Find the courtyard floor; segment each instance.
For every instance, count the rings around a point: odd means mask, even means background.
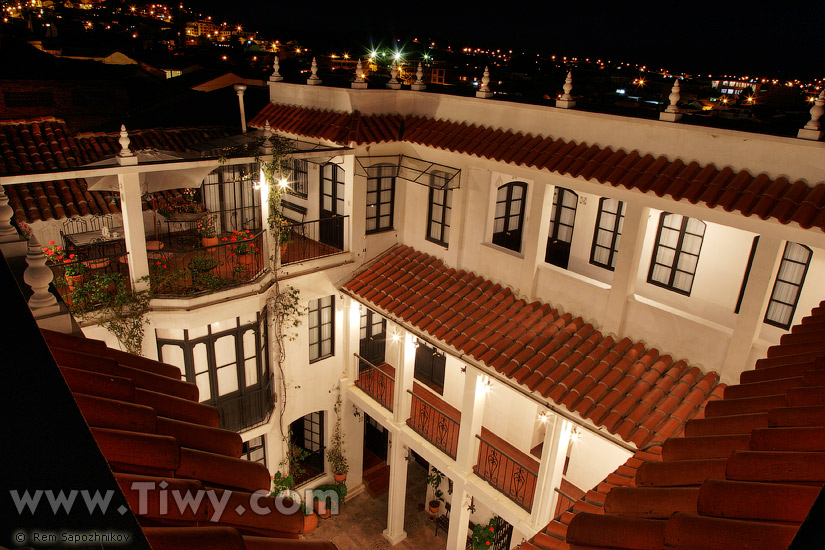
[[[388,494],[373,499],[366,491],[344,503],[338,515],[319,520],[319,524],[316,530],[304,538],[308,540],[330,540],[336,544],[340,550],[383,550],[391,547],[389,541],[382,536],[387,520]],[[437,550],[446,548],[446,532],[439,530],[438,537],[434,533],[435,523],[429,519],[429,515],[425,509],[426,469],[416,462],[410,462],[408,469],[405,514],[405,528],[407,538],[391,548],[403,550]]]

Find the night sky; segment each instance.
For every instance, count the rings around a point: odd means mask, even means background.
[[[388,44],[398,37],[404,42],[414,37],[437,40],[438,45],[488,47],[627,61],[655,67],[661,65],[675,71],[751,74],[781,78],[801,76],[825,77],[825,1],[773,2],[765,8],[758,2],[660,2],[654,7],[646,7],[644,2],[614,2],[606,5],[578,0],[546,1],[512,10],[513,3],[500,2],[488,9],[481,3],[404,3],[393,5],[387,2],[366,7],[350,2],[341,2],[330,8],[327,3],[299,1],[246,0],[241,11],[225,0],[191,0],[184,5],[235,24],[241,23],[256,31],[268,26],[280,40],[297,39],[318,49],[339,50],[352,45]]]

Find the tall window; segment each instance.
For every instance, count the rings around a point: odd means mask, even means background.
[[[306,198],[308,194],[308,164],[306,159],[292,159],[290,168],[291,170],[288,180],[289,187],[288,188],[290,193]]]
[[[497,196],[492,241],[495,244],[520,253],[523,225],[523,220],[526,197],[526,184],[522,182],[510,182],[498,188]]]
[[[258,462],[266,466],[265,437],[266,436],[262,435],[243,442],[241,458],[251,461]]]
[[[221,427],[235,431],[253,427],[266,422],[272,410],[272,391],[267,358],[267,334],[266,309],[258,315],[250,314],[225,320],[195,329],[160,329],[156,331],[159,357],[161,361],[178,366],[187,380],[197,385],[201,401],[214,405],[219,410]]]
[[[366,233],[375,233],[393,229],[395,181],[396,167],[392,165],[378,165],[369,168],[369,176],[367,180],[367,196]]]
[[[447,175],[441,172],[436,172],[431,175],[432,186],[429,190],[428,223],[427,228],[427,239],[443,246],[447,246],[449,242],[449,235],[451,208],[451,190],[446,188]]]
[[[676,214],[661,213],[657,237],[648,277],[648,282],[685,295],[690,295],[706,226],[704,222]]]
[[[601,198],[597,218],[590,259],[591,264],[610,270],[614,270],[617,251],[622,230],[624,215],[624,203],[615,199]]]
[[[795,243],[787,242],[766,313],[765,322],[785,329],[790,327],[811,258],[812,252],[808,247]]]
[[[566,269],[568,265],[578,200],[578,194],[568,189],[555,186],[553,204],[545,261],[549,263]]]
[[[438,350],[419,341],[416,351],[414,371],[414,378],[422,382],[439,393],[443,393],[446,360],[445,355]]]
[[[295,478],[295,486],[300,485],[323,474],[324,470],[324,453],[325,449],[324,424],[324,411],[317,411],[298,419],[290,424],[291,443],[295,448],[303,450],[302,456],[294,464],[290,464],[291,473]]]
[[[309,357],[311,363],[334,355],[334,317],[335,313],[334,300],[334,296],[328,296],[311,302],[308,309],[309,323]]]

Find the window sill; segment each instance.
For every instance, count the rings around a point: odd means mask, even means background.
[[[378,234],[395,231],[395,227],[390,227],[388,228],[384,228],[367,231],[365,231],[365,235],[368,236]]]
[[[495,244],[491,242],[485,242],[481,245],[495,251],[506,254],[509,256],[513,257],[524,260],[524,253],[514,251],[510,249]]]

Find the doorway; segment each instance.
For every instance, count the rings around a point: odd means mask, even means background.
[[[344,171],[338,164],[326,163],[321,168],[320,220],[319,235],[320,242],[340,250],[344,249]]]

